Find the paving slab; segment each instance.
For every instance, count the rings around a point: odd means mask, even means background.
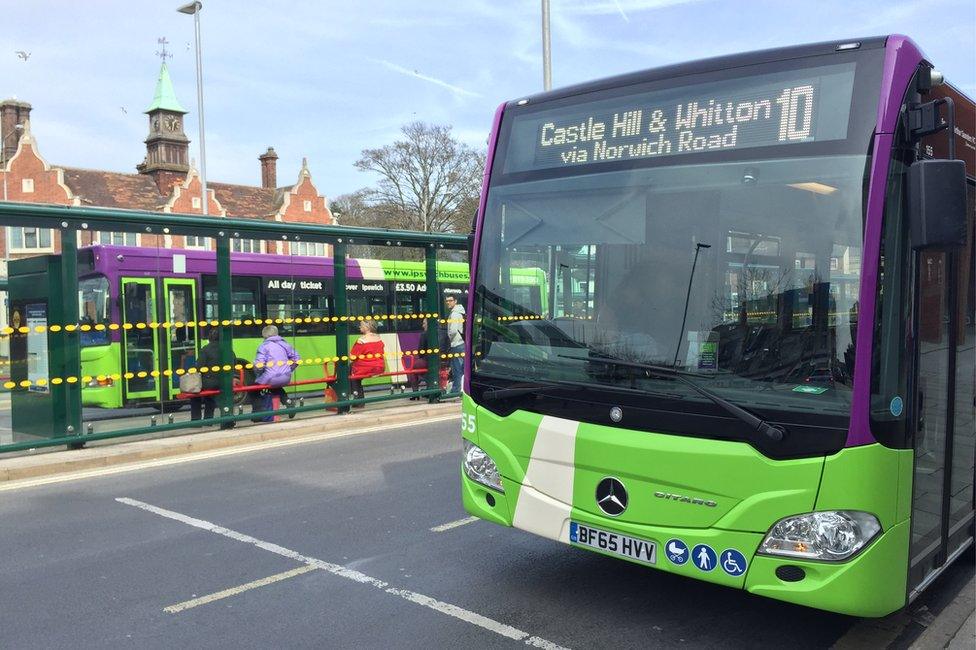
[[[446,417],[460,412],[460,402],[454,401],[436,404],[399,404],[395,406],[366,408],[344,415],[331,414],[226,430],[206,430],[138,440],[114,439],[111,444],[101,444],[74,450],[24,454],[0,459],[0,484],[61,474],[92,470],[113,466],[256,444],[264,442],[290,440],[312,435],[368,427],[408,423]]]

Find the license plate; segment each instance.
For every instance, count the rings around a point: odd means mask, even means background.
[[[651,541],[635,538],[612,532],[598,529],[575,522],[570,522],[570,539],[573,544],[594,548],[615,555],[628,558],[649,564],[656,564],[656,544]]]

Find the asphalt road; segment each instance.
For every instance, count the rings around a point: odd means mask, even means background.
[[[430,529],[466,518],[458,495],[458,426],[452,420],[70,482],[0,492],[0,648],[345,647],[572,647],[826,647],[843,637],[859,620],[794,606],[628,564],[479,521],[436,531]],[[950,571],[926,598],[949,600],[973,572],[971,564]]]

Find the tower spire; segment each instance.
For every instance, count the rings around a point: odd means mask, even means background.
[[[184,114],[188,112],[180,104],[176,96],[165,59],[162,60],[152,103],[145,111],[147,114],[157,110],[164,110]]]
[[[184,132],[183,117],[188,111],[182,107],[176,96],[167,66],[166,60],[172,56],[166,49],[168,42],[164,36],[156,40],[160,47],[156,54],[162,59],[152,102],[145,112],[149,118],[149,134],[145,142],[147,149],[145,160],[136,167],[139,172],[153,176],[162,192],[167,192],[172,183],[183,179],[189,170],[189,140]]]

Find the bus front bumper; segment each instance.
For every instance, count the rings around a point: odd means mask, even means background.
[[[712,529],[672,528],[637,524],[607,517],[599,517],[541,495],[534,489],[503,478],[504,494],[468,479],[462,468],[461,475],[463,505],[470,514],[503,526],[516,527],[561,542],[624,560],[629,558],[573,543],[570,538],[571,522],[656,543],[657,553],[652,568],[739,589],[755,594],[801,605],[855,616],[882,617],[905,605],[909,522],[902,522],[879,534],[859,553],[844,562],[811,561],[755,554],[766,533]],[[679,540],[688,551],[704,545],[713,550],[717,559],[730,549],[741,552],[748,564],[743,573],[734,575],[722,570],[720,564],[708,571],[702,571],[690,560],[678,565],[667,558],[666,547],[673,540]],[[548,530],[531,519],[515,516],[515,503],[523,498],[547,504],[536,512],[550,520]]]

